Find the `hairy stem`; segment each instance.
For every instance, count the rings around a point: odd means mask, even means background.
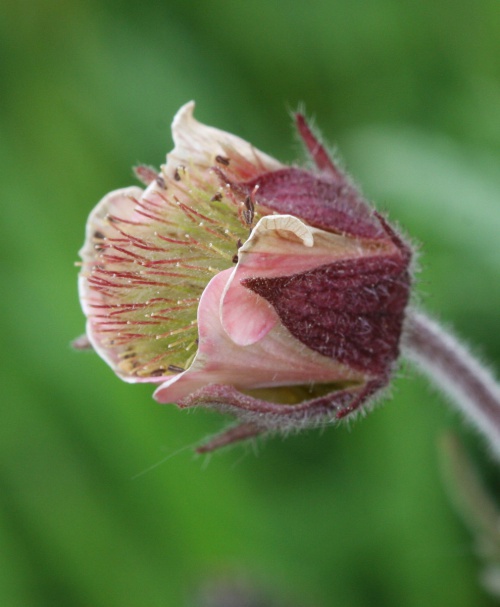
[[[419,311],[410,311],[408,318],[405,345],[407,358],[416,364],[419,370],[432,380],[442,391],[486,437],[496,455],[500,458],[500,386],[489,369],[470,353],[466,346],[459,342],[456,337],[439,325],[436,321]]]

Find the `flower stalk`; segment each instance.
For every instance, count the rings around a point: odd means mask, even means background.
[[[500,386],[488,368],[470,353],[467,347],[452,334],[423,312],[412,310],[407,313],[406,334],[404,344],[406,357],[445,394],[486,438],[495,456],[500,457]]]

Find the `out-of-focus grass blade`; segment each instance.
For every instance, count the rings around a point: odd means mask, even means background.
[[[394,219],[401,218],[434,237],[456,242],[471,255],[498,270],[500,263],[500,247],[499,243],[500,225],[500,157],[460,146],[450,141],[409,129],[398,130],[378,128],[371,128],[357,133],[349,141],[350,156],[354,159],[357,178],[382,207],[390,207]]]

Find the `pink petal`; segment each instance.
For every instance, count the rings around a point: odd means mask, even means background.
[[[391,243],[386,241],[366,241],[324,231],[307,225],[297,218],[290,215],[270,215],[262,218],[253,230],[250,237],[239,250],[238,255],[239,261],[230,278],[222,297],[221,310],[222,326],[236,344],[249,345],[263,338],[279,320],[274,308],[266,301],[244,286],[244,280],[251,278],[262,279],[281,276],[290,276],[306,272],[341,259],[352,259],[384,252],[392,247]]]
[[[204,292],[198,309],[199,341],[198,353],[191,366],[187,371],[168,380],[157,389],[154,395],[160,403],[178,402],[190,394],[210,384],[223,384],[233,386],[239,389],[251,389],[343,381],[361,381],[363,377],[333,360],[311,351],[294,338],[280,325],[275,326],[263,339],[249,346],[241,346],[235,343],[224,330],[220,321],[219,313],[221,297],[233,270],[229,269],[219,273],[210,282]]]

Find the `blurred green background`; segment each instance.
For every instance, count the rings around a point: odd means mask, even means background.
[[[472,539],[450,504],[440,473],[436,442],[444,431],[453,427],[478,446],[479,457],[488,460],[488,452],[441,399],[408,369],[403,369],[386,404],[358,423],[227,450],[208,458],[194,456],[190,446],[221,427],[223,420],[210,412],[185,413],[151,400],[151,387],[122,384],[95,354],[73,352],[68,343],[85,328],[76,293],[76,260],[87,215],[105,192],[134,183],[130,167],[140,161],[158,166],[171,146],[169,124],[179,105],[195,98],[199,120],[239,134],[280,159],[292,162],[300,157],[287,112],[303,102],[329,141],[337,145],[348,168],[370,197],[421,244],[419,297],[500,369],[500,3],[496,0],[477,1],[319,0],[315,2],[192,0],[145,4],[131,0],[103,3],[79,0],[6,0],[0,10],[0,161],[3,179],[0,250],[2,322],[0,456],[0,604],[9,607],[146,607],[195,605],[199,587],[220,575],[242,577],[272,594],[304,607],[494,605],[480,587]]]

